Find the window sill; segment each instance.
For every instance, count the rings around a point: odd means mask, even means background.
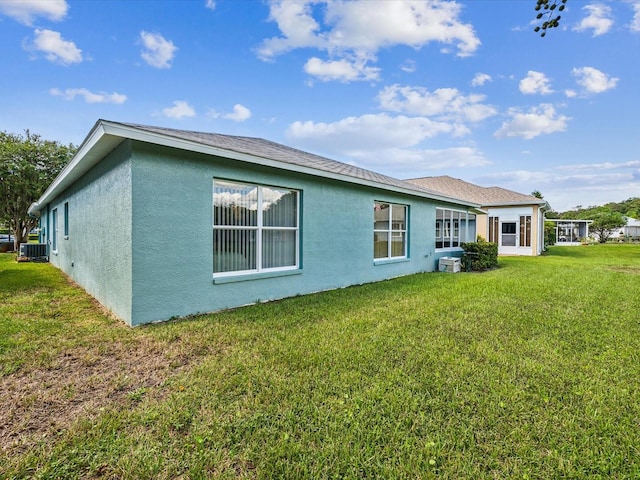
[[[374,266],[390,264],[399,263],[409,262],[411,260],[407,257],[404,257],[400,258],[382,259],[374,260]]]
[[[298,275],[303,273],[303,269],[295,269],[293,270],[289,270],[270,272],[255,273],[220,277],[213,277],[213,284],[222,284],[238,282],[248,281],[287,276]]]
[[[446,247],[442,248],[435,248],[435,251],[436,253],[441,252],[456,252],[463,251],[462,247]]]

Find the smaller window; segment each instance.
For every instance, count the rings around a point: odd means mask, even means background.
[[[51,226],[52,234],[52,240],[51,247],[53,252],[57,252],[57,238],[58,228],[57,209],[52,210],[52,228]]]
[[[407,257],[407,220],[408,206],[381,202],[374,202],[374,260],[377,260]]]
[[[488,240],[489,242],[498,243],[499,227],[499,217],[494,216],[490,216],[489,219],[489,236]]]
[[[520,240],[519,247],[531,247],[531,225],[532,217],[528,215],[524,216],[520,216]]]
[[[65,239],[68,239],[69,233],[69,206],[68,202],[65,202],[64,207],[64,235]]]

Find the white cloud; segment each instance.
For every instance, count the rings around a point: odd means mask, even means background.
[[[484,95],[473,94],[465,96],[455,88],[442,88],[431,92],[422,87],[401,86],[396,84],[382,89],[378,95],[378,100],[382,109],[395,112],[428,116],[433,116],[440,120],[449,120],[461,122],[478,122],[496,114],[495,108],[481,103],[485,99]]]
[[[463,135],[468,133],[468,129],[463,125],[434,121],[423,117],[391,116],[385,113],[364,115],[357,117],[350,117],[331,123],[314,122],[310,121],[292,123],[286,131],[286,135],[292,143],[311,150],[351,158],[365,158],[366,156],[384,158],[382,151],[402,151],[409,147],[415,147],[425,140],[444,134],[455,136]]]
[[[577,96],[577,92],[575,90],[571,89],[566,89],[564,93],[567,98],[574,98]]]
[[[401,70],[407,73],[411,73],[415,72],[416,68],[416,63],[414,60],[408,59],[403,63],[400,67]]]
[[[46,29],[36,29],[34,33],[34,39],[32,44],[26,46],[27,49],[39,51],[44,53],[46,59],[52,62],[67,65],[74,63],[79,63],[83,61],[82,50],[76,47],[75,42],[64,40],[59,32]]]
[[[373,151],[367,150],[349,152],[351,157],[365,168],[380,172],[386,171],[388,175],[398,178],[413,178],[424,176],[426,170],[481,167],[492,164],[482,153],[471,147],[455,147],[444,149],[427,149],[393,148]]]
[[[635,1],[632,5],[633,11],[634,11],[634,15],[632,20],[629,26],[630,30],[634,31],[635,32],[640,32],[640,3],[639,1]]]
[[[342,81],[371,80],[378,80],[380,69],[366,66],[366,60],[360,60],[350,61],[346,59],[330,61],[323,61],[315,56],[307,61],[304,67],[305,72],[310,75],[316,77],[320,80],[325,81],[337,80]]]
[[[94,93],[85,88],[68,89],[62,90],[57,88],[53,88],[49,91],[52,96],[60,96],[67,100],[74,100],[76,96],[82,97],[88,103],[103,103],[122,104],[127,100],[127,96],[122,94],[116,93],[115,92],[110,94],[103,92]]]
[[[577,78],[576,82],[588,93],[600,93],[615,88],[619,79],[617,78],[613,78],[601,71],[592,67],[583,67],[581,68],[573,68],[572,75]]]
[[[285,134],[292,143],[307,150],[319,152],[368,169],[398,178],[411,178],[425,175],[425,170],[444,168],[463,168],[484,166],[492,163],[474,148],[466,146],[444,149],[429,149],[419,148],[422,142],[441,134],[455,134],[457,126],[441,122],[435,122],[423,117],[390,116],[386,114],[368,115],[357,117],[349,117],[333,123],[297,122],[290,125]]]
[[[489,75],[485,73],[477,73],[474,77],[471,83],[473,87],[474,86],[481,86],[488,82],[492,81],[492,77]]]
[[[550,94],[554,92],[550,87],[548,77],[543,73],[535,71],[528,71],[527,76],[520,81],[519,86],[521,93],[526,94]]]
[[[275,37],[263,41],[262,45],[258,50],[258,56],[264,60],[268,60],[276,56],[296,48],[313,47],[321,47],[327,42],[315,33],[320,27],[313,17],[311,10],[311,4],[305,1],[298,2],[274,1],[270,5],[270,13],[269,20],[277,23],[282,35],[281,37]]]
[[[613,25],[613,20],[611,17],[612,12],[609,6],[599,3],[585,5],[582,9],[587,14],[573,30],[580,31],[593,30],[593,37],[603,35],[609,31]]]
[[[205,5],[206,8],[213,10],[215,10],[216,6],[216,1],[214,0],[206,0]]]
[[[49,20],[56,21],[60,21],[67,15],[68,7],[66,0],[4,0],[0,2],[0,13],[13,18],[19,22],[29,26],[31,26],[36,17],[43,17]]]
[[[548,104],[542,104],[538,107],[532,107],[528,113],[521,112],[517,109],[510,109],[508,113],[510,120],[504,122],[499,130],[494,133],[494,136],[498,138],[507,137],[520,137],[528,140],[536,137],[542,134],[548,134],[556,132],[565,131],[570,118],[563,115],[558,115],[552,105]]]
[[[485,184],[497,184],[503,187],[522,192],[529,192],[536,188],[542,193],[553,209],[559,212],[571,210],[577,205],[587,206],[604,204],[613,201],[622,201],[634,196],[636,192],[640,191],[640,178],[638,174],[639,161],[629,161],[627,162],[608,162],[597,164],[584,164],[562,165],[534,171],[521,170],[487,174],[475,179],[476,183]]]
[[[229,113],[220,113],[214,110],[213,109],[209,111],[208,116],[212,118],[222,118],[235,121],[240,122],[244,121],[250,118],[252,114],[250,110],[246,107],[240,104],[234,104],[233,112]]]
[[[324,150],[331,149],[336,152],[352,155],[352,152],[361,150],[364,144],[369,152],[379,149],[398,148],[418,145],[423,140],[442,134],[457,134],[459,130],[463,128],[458,125],[435,121],[422,117],[392,116],[382,113],[364,115],[357,117],[350,117],[331,123],[327,123],[308,121],[304,122],[298,121],[290,125],[286,132],[287,137],[291,139],[312,147],[316,150]]]
[[[567,170],[571,171],[582,170],[596,170],[625,169],[640,169],[640,160],[632,160],[634,161],[618,162],[609,162],[589,164],[579,164],[563,165],[556,167],[560,170]]]
[[[471,25],[462,23],[459,18],[462,8],[458,3],[432,0],[400,0],[376,2],[374,9],[369,0],[341,1],[319,0],[292,1],[286,0],[273,0],[270,5],[270,20],[277,23],[281,36],[265,39],[257,50],[258,56],[264,60],[270,60],[279,55],[298,48],[315,48],[328,53],[330,60],[320,63],[317,58],[309,67],[319,67],[319,72],[323,79],[329,79],[333,76],[340,80],[345,80],[345,75],[327,74],[327,69],[340,67],[344,69],[346,65],[339,63],[343,58],[350,58],[353,65],[355,59],[361,60],[359,71],[365,71],[367,62],[374,61],[376,52],[381,48],[399,45],[407,45],[416,49],[432,42],[438,42],[448,47],[455,46],[460,57],[472,55],[480,44]],[[358,75],[357,80],[369,79],[367,75]],[[321,11],[323,15],[315,19],[314,14]]]
[[[243,105],[239,104],[235,104],[233,109],[233,113],[226,114],[224,117],[231,120],[239,122],[247,120],[251,117],[251,111]]]
[[[185,101],[173,101],[173,107],[168,107],[163,109],[162,112],[163,115],[170,118],[179,119],[193,117],[196,115],[194,108]]]
[[[158,68],[170,68],[173,59],[178,48],[169,40],[165,39],[162,35],[141,31],[140,34],[140,38],[142,42],[143,48],[140,56],[151,66]]]

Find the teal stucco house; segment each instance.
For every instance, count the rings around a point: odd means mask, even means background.
[[[436,270],[439,257],[461,255],[460,243],[475,240],[478,204],[456,199],[416,185],[261,139],[186,131],[100,120],[96,123],[70,163],[30,209],[30,214],[40,216],[41,241],[48,244],[50,261],[125,322],[132,326],[281,298]]]

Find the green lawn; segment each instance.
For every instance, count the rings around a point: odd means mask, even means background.
[[[640,245],[601,245],[585,247],[555,247],[539,258],[501,257],[499,269],[484,273],[424,274],[133,329],[108,316],[94,301],[48,264],[17,264],[11,254],[0,254],[0,478],[390,478],[640,478]]]

